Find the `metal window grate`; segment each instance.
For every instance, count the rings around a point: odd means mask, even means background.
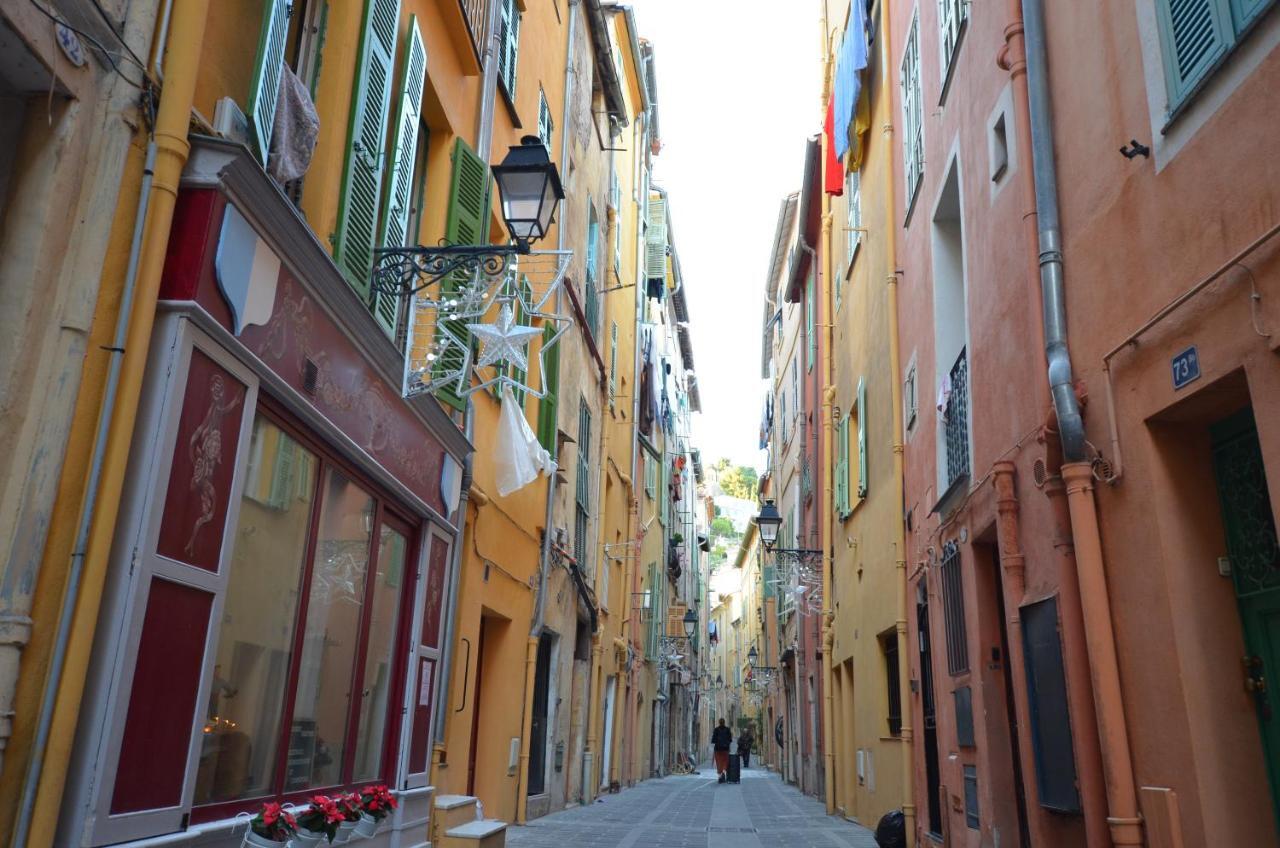
[[[977,766],[973,765],[964,765],[963,770],[964,799],[966,827],[973,829],[980,829],[980,823]]]
[[[952,541],[944,547],[942,563],[939,570],[943,601],[944,620],[946,633],[948,670],[951,675],[956,675],[969,670],[967,650],[965,617],[961,571],[961,560],[959,547]]]
[[[967,351],[963,349],[950,371],[951,392],[945,410],[945,426],[947,481],[948,488],[962,477],[967,476],[970,470],[968,420],[968,376]]]
[[[482,55],[482,49],[487,33],[487,14],[488,4],[487,0],[459,0],[473,44],[475,50],[478,57]]]
[[[902,710],[899,674],[899,653],[896,632],[891,632],[881,637],[881,645],[884,658],[887,689],[887,720],[889,735],[895,737],[902,736]]]

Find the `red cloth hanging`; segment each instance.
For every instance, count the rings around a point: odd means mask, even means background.
[[[824,126],[825,146],[824,188],[827,194],[842,197],[845,179],[843,164],[837,156],[834,133],[834,95],[829,102]]]

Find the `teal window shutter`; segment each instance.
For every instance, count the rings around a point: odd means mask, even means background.
[[[599,223],[593,202],[588,198],[588,226],[586,248],[586,265],[584,289],[584,310],[587,328],[594,339],[599,321],[599,296],[597,290],[599,279],[598,269],[599,253]]]
[[[866,389],[864,380],[860,377],[857,388],[857,392],[858,484],[857,494],[859,498],[865,497],[868,491],[867,423],[866,396]]]
[[[617,384],[617,360],[618,338],[618,326],[616,322],[611,322],[610,356],[609,375],[609,401],[611,410],[614,407],[616,398]]]
[[[836,435],[835,502],[837,516],[842,518],[848,515],[850,511],[849,488],[849,415],[845,414],[837,424]]]
[[[560,348],[557,344],[541,356],[545,394],[540,400],[537,427],[537,435],[539,442],[551,455],[554,460],[556,456],[557,410],[558,403],[559,353]],[[555,335],[555,326],[547,326],[543,333],[542,344],[544,348]]]
[[[591,412],[584,399],[580,400],[578,441],[577,450],[577,471],[576,490],[577,506],[589,513],[590,497],[589,458],[591,434]]]
[[[269,0],[265,5],[264,21],[260,36],[253,78],[250,91],[248,113],[250,125],[250,135],[254,150],[263,165],[267,163],[282,73],[286,38],[288,30],[289,0]]]
[[[482,244],[486,237],[489,209],[489,195],[490,173],[487,163],[476,156],[462,138],[457,138],[453,151],[450,200],[445,231],[445,240],[450,244]],[[447,373],[461,368],[466,358],[466,350],[451,346],[441,353],[439,371]],[[465,400],[449,385],[437,392],[437,397],[447,405],[459,410],[465,409]],[[470,334],[465,328],[465,320],[448,323],[452,333],[469,344]],[[442,282],[442,291],[456,290],[461,284],[462,279],[451,277]]]
[[[1170,111],[1184,100],[1230,46],[1234,39],[1229,0],[1159,0],[1156,4],[1159,18]]]
[[[399,0],[366,0],[365,23],[355,77],[347,158],[340,204],[335,245],[335,260],[353,289],[368,301],[385,163],[384,157],[399,14]]]
[[[425,86],[426,53],[416,17],[411,15],[405,48],[399,106],[393,137],[383,214],[384,225],[380,243],[385,246],[406,245],[413,186],[413,175],[417,154],[421,102]],[[375,295],[373,311],[380,325],[391,335],[396,329],[398,296]]]

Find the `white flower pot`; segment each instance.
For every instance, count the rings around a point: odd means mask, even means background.
[[[295,844],[292,841],[282,842],[272,840],[255,833],[251,828],[246,833],[242,845],[246,848],[289,848]]]
[[[312,831],[299,826],[295,836],[291,841],[292,848],[318,848],[321,844],[326,842],[325,833]]]
[[[356,825],[354,835],[359,837],[366,838],[372,837],[377,832],[380,822],[372,816],[362,812],[360,821]]]
[[[335,845],[344,844],[349,841],[357,825],[357,822],[352,822],[344,821],[339,824],[337,832],[332,842]]]

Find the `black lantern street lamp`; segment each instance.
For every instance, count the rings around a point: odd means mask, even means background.
[[[813,566],[822,563],[823,551],[819,549],[795,548],[781,548],[775,547],[782,518],[772,499],[767,499],[755,519],[765,549],[781,558],[792,559],[801,564]]]
[[[526,135],[520,144],[511,146],[504,160],[490,169],[498,187],[503,217],[514,245],[477,244],[387,247],[378,249],[372,276],[372,292],[388,296],[409,296],[456,273],[468,276],[480,271],[489,276],[500,274],[512,256],[529,254],[533,243],[547,236],[558,204],[565,196],[557,169],[540,138]]]
[[[753,669],[757,668],[756,667],[759,655],[756,646],[752,645],[748,653],[748,660],[749,666]]]
[[[502,163],[491,168],[499,191],[504,219],[511,235],[523,252],[527,252],[529,243],[539,240],[547,235],[558,201],[565,197],[556,168],[551,162],[546,147],[537,136],[524,136],[520,145],[511,147]]]
[[[687,638],[692,638],[698,624],[698,614],[690,607],[686,612],[682,619],[685,633]]]

